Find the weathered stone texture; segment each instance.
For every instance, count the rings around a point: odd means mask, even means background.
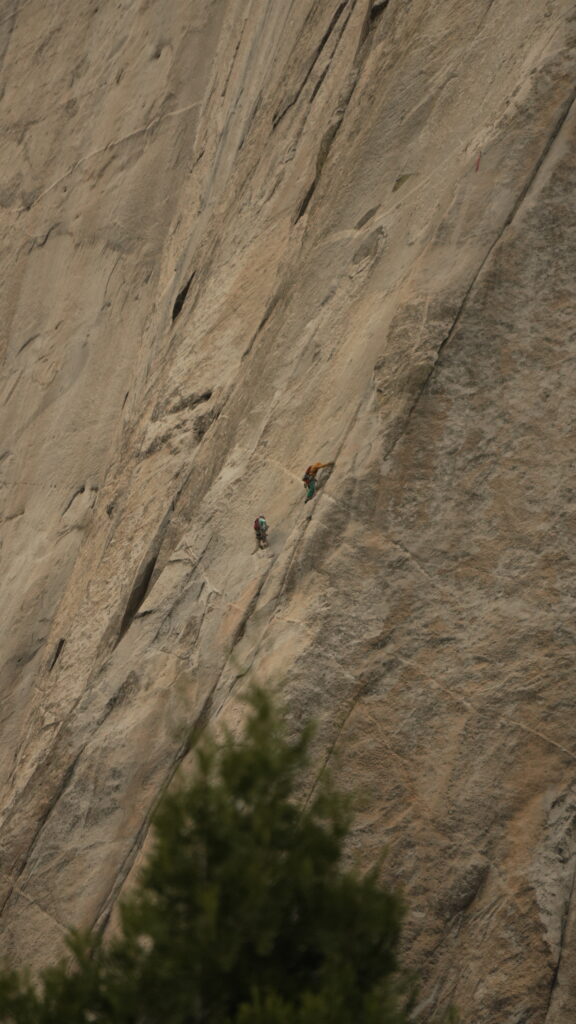
[[[59,3],[20,0],[1,20],[2,242],[0,425],[1,550],[0,929],[10,958],[39,965],[54,956],[66,925],[105,925],[145,839],[150,809],[182,759],[187,731],[215,720],[237,724],[249,674],[281,689],[294,723],[316,715],[315,774],[330,766],[359,801],[349,856],[367,867],[387,848],[386,874],[407,896],[406,959],[423,975],[421,1020],[455,1000],[465,1024],[569,1024],[575,1009],[574,662],[576,140],[574,4],[566,0],[283,0]],[[303,506],[302,471],[314,459],[337,460],[313,504]],[[255,553],[251,521],[262,511],[271,523],[271,549]]]

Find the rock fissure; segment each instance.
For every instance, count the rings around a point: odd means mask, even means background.
[[[413,415],[421,400],[438,366],[443,353],[459,326],[474,288],[493,253],[518,214],[548,156],[554,142],[558,137],[568,117],[576,99],[576,88],[561,107],[560,113],[548,137],[542,152],[535,164],[526,184],[525,184],[500,230],[488,248],[463,295],[449,330],[437,350],[431,366],[403,419],[403,423],[400,430],[383,456],[383,463],[390,458],[399,442],[406,433]]]
[[[54,912],[49,910],[37,899],[33,898],[18,886],[14,886],[11,895],[11,899],[15,896],[22,899],[31,906],[39,910],[44,915],[50,919],[50,921],[55,923],[63,936],[67,936],[68,932],[68,928],[58,917]]]
[[[357,66],[355,75],[344,96],[340,101],[335,112],[333,123],[329,126],[322,137],[316,158],[315,173],[312,181],[297,209],[294,219],[294,223],[298,222],[305,214],[319,182],[325,165],[337,135],[340,129],[357,84],[361,69]],[[342,35],[349,19],[347,19],[342,31]]]
[[[70,508],[74,502],[77,497],[85,493],[85,485],[80,485],[73,493],[62,512],[63,517]]]
[[[342,13],[348,5],[349,0],[344,0],[338,6],[331,19],[328,26],[317,47],[313,55],[307,71],[301,84],[296,92],[277,112],[273,117],[272,122],[272,131],[275,131],[278,126],[291,108],[296,104],[309,80],[314,68],[326,45]]]
[[[561,970],[566,951],[566,940],[569,921],[572,915],[573,903],[576,881],[576,862],[572,874],[570,889],[568,895],[564,914],[561,922],[560,945],[557,960],[551,977],[550,986],[549,997],[544,1020],[544,1024],[547,1022],[550,1014],[554,997],[558,987]]]
[[[31,243],[29,251],[30,252],[35,248],[39,249],[44,247],[47,243],[52,233],[61,225],[58,223],[52,225],[45,233],[42,237],[34,240]]]
[[[148,554],[138,570],[130,591],[120,623],[113,647],[117,646],[125,635],[148,595],[151,583],[159,561],[170,522],[179,500],[189,481],[194,468],[191,468],[180,483],[165,515],[157,529]]]
[[[372,0],[369,13],[370,21],[373,23],[379,19],[385,11],[389,3],[389,0]]]
[[[10,883],[10,889],[0,905],[0,918],[2,915],[11,897],[13,888],[22,878],[39,842],[44,829],[62,797],[70,784],[79,761],[85,749],[84,744],[68,765],[54,793],[50,798],[45,808],[39,815],[35,830],[24,854],[19,857],[18,863],[14,866],[12,874],[8,876]]]
[[[405,554],[412,561],[419,571],[436,585],[440,585],[438,581],[433,576],[426,568],[420,560],[404,545],[396,539],[390,536],[389,538],[392,544]]]
[[[111,149],[116,147],[151,130],[167,118],[176,117],[199,107],[201,102],[196,102],[177,110],[171,111],[152,119],[149,123],[107,143],[106,145],[91,151],[76,161],[44,190],[32,199],[29,203],[17,208],[12,212],[18,214],[28,212],[59,185],[87,162]]]
[[[154,570],[157,562],[158,552],[155,552],[144,564],[138,574],[130,592],[118,631],[118,635],[115,646],[120,643],[130,626],[147,595]]]
[[[555,123],[546,140],[545,145],[540,156],[534,165],[532,172],[527,180],[505,222],[504,227],[491,249],[499,242],[502,234],[513,222],[534,184],[547,158],[554,143],[558,137],[570,115],[572,109],[576,100],[576,88],[574,88],[561,107]],[[490,255],[490,250],[486,256]]]
[[[49,662],[48,668],[48,672],[52,671],[61,654],[64,647],[66,641],[65,638],[60,638],[58,642],[51,658]]]
[[[33,1],[31,0],[24,0],[18,5],[17,0],[13,0],[13,10],[5,17],[0,20],[0,26],[10,20],[15,20],[20,11]]]
[[[159,796],[147,813],[119,868],[116,869],[111,886],[107,894],[101,902],[93,917],[91,927],[97,935],[102,935],[109,923],[112,912],[125,882],[128,877],[136,859],[144,844],[149,832],[151,820],[158,802]],[[161,791],[165,792],[167,782]]]
[[[249,620],[255,609],[264,586],[268,578],[269,570],[263,574],[254,594],[250,600],[245,612],[242,617],[237,627],[233,637],[231,645],[233,649],[240,641],[244,637]]]
[[[508,715],[495,715],[491,712],[479,707],[469,699],[442,685],[435,679],[427,678],[433,686],[449,695],[451,699],[459,703],[476,714],[489,715],[502,725],[508,724],[539,739],[546,744],[558,750],[565,755],[572,761],[576,761],[576,752],[570,750],[549,736],[527,725]],[[406,666],[410,664],[405,661]]]
[[[187,297],[191,285],[195,275],[195,271],[188,279],[186,283],[178,293],[174,303],[171,316],[172,320],[173,324],[181,312]]]
[[[351,698],[348,703],[345,713],[336,729],[334,737],[332,741],[327,747],[326,753],[321,765],[315,776],[309,793],[305,802],[305,806],[308,806],[327,769],[329,763],[349,720],[362,696],[363,693],[366,688],[366,682],[360,679]],[[332,655],[330,656],[338,663],[337,659]],[[351,674],[345,670],[347,676]]]
[[[338,49],[340,43],[348,25],[354,9],[353,6],[349,8],[347,16],[344,18],[337,37],[334,42],[330,56],[326,62],[326,66],[318,77],[310,96],[309,103],[312,105],[322,86],[329,72]]]

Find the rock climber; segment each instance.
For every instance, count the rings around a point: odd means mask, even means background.
[[[308,466],[302,479],[306,490],[306,494],[305,503],[312,499],[315,495],[317,488],[317,474],[320,469],[332,467],[335,463],[333,462],[324,463],[318,462]]]
[[[254,522],[254,526],[257,542],[259,548],[266,548],[268,545],[267,537],[268,529],[268,525],[265,516],[259,515]]]

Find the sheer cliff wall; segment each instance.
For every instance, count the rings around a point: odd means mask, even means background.
[[[215,720],[239,723],[246,680],[254,676],[281,690],[293,722],[317,717],[314,781],[327,766],[359,800],[349,857],[364,868],[387,848],[386,876],[407,893],[406,960],[423,974],[421,1020],[455,1000],[466,1024],[569,1024],[576,1004],[574,620],[576,167],[575,10],[572,0],[181,0],[9,1],[0,14],[0,213],[2,224],[0,431],[1,561],[0,930],[3,950],[14,962],[41,965],[57,954],[67,925],[105,927],[145,841],[150,810],[184,756],[186,734]],[[314,502],[303,506],[302,471],[314,459],[336,462]],[[255,553],[251,522],[261,512],[270,521],[270,550]]]

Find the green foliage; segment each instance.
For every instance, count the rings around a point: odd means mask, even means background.
[[[375,872],[360,878],[342,868],[342,848],[350,825],[344,801],[324,787],[304,809],[295,798],[298,778],[307,760],[309,730],[290,743],[268,698],[258,689],[250,697],[251,712],[243,738],[236,742],[227,734],[221,746],[209,741],[200,748],[194,780],[165,796],[155,817],[156,842],[135,894],[122,904],[120,935],[106,945],[94,937],[71,934],[72,965],[59,964],[44,973],[39,991],[17,971],[0,974],[0,1021],[15,1024],[336,1024],[402,1024],[405,1020],[397,995],[397,951],[401,914],[398,899],[379,886]]]

